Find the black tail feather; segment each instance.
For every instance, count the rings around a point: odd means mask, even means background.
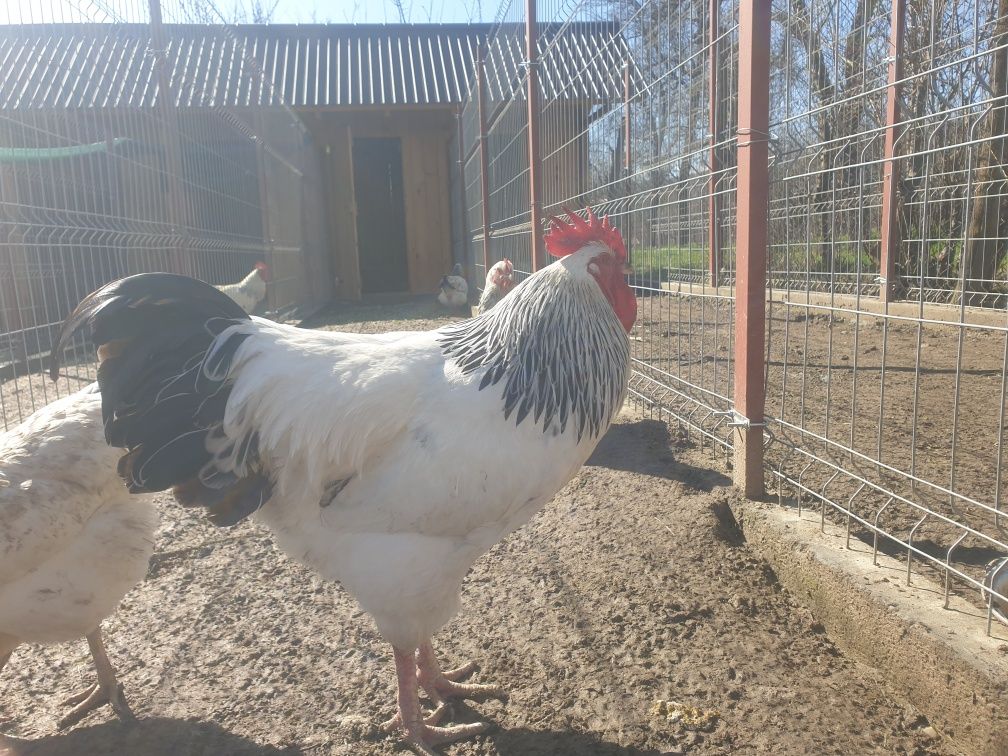
[[[208,435],[223,436],[222,425],[231,388],[231,368],[234,356],[249,334],[235,333],[221,341],[217,337],[228,328],[250,318],[234,301],[209,285],[183,276],[158,273],[133,276],[108,284],[84,299],[63,325],[51,357],[50,375],[55,379],[65,344],[80,330],[86,327],[99,352],[98,384],[102,394],[102,407],[107,443],[129,450],[120,460],[118,472],[133,494],[172,488],[181,504],[206,507],[216,525],[232,525],[256,510],[268,499],[273,487],[268,475],[259,468],[258,435],[253,431],[231,442],[231,449],[239,451],[231,470],[214,467],[233,462],[219,451],[216,457],[207,448]]]

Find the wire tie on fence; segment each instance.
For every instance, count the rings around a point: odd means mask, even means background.
[[[751,138],[745,142],[737,142],[737,149],[759,143],[765,143],[770,144],[776,141],[771,133],[751,128],[741,128],[736,131],[736,137],[757,135],[762,138],[756,139]]]
[[[727,423],[727,427],[752,428],[762,428],[766,426],[766,422],[753,422],[735,409],[723,411],[715,411],[711,413],[714,416],[720,416],[733,418]]]

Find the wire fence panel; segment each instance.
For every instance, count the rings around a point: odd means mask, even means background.
[[[1003,215],[1006,9],[986,0],[952,4],[896,0],[893,5],[853,0],[849,2],[775,3],[774,91],[771,132],[776,153],[772,179],[770,282],[767,377],[771,472],[786,492],[820,508],[822,520],[839,522],[849,536],[907,561],[907,581],[918,569],[975,601],[981,600],[985,564],[1008,552],[1002,475],[1006,338]],[[893,82],[889,54],[898,25],[904,26],[899,75]],[[895,237],[883,235],[883,207],[893,206]],[[894,258],[888,272],[880,263],[888,245]],[[892,127],[892,160],[886,151],[887,127]],[[893,287],[888,302],[881,296],[886,283]]]
[[[222,26],[182,26],[194,21],[187,4],[159,4],[124,1],[98,4],[21,2],[0,13],[0,199],[0,396],[4,409],[4,427],[19,421],[41,405],[94,379],[95,369],[91,348],[78,340],[60,380],[53,384],[39,374],[61,322],[85,295],[114,278],[145,271],[169,271],[195,276],[217,285],[239,283],[260,260],[269,266],[269,286],[261,310],[280,313],[325,298],[323,218],[317,174],[305,128],[263,71],[268,61],[239,31]]]
[[[620,226],[630,250],[640,314],[632,335],[631,397],[729,459],[738,423],[765,424],[765,476],[783,504],[817,508],[823,523],[841,526],[850,546],[904,559],[907,579],[925,573],[974,603],[979,615],[993,616],[984,565],[1008,554],[1003,470],[1008,349],[1006,135],[1008,127],[1008,6],[1004,0],[890,0],[775,0],[770,8],[768,134],[739,129],[739,94],[749,97],[758,71],[740,76],[740,5],[734,0],[615,0],[587,3],[553,0],[537,4],[540,163],[536,164],[546,215],[590,205]],[[530,270],[529,185],[527,92],[519,56],[505,87],[489,73],[504,49],[521,56],[525,8],[505,1],[488,45],[483,129],[476,81],[460,113],[470,259],[481,272],[483,227],[489,227],[489,264],[507,254],[523,272]],[[739,188],[739,154],[754,141],[769,144],[768,197],[766,267],[765,381],[766,418],[740,418],[735,407],[736,291],[752,283],[736,276],[736,234],[741,206],[752,207],[751,187]],[[486,151],[487,190],[482,189],[481,147]]]
[[[485,136],[489,192],[486,199],[491,225],[488,232],[490,263],[506,258],[512,261],[517,282],[533,272],[530,229],[530,176],[527,123],[528,109],[526,96],[527,70],[517,64],[524,59],[525,25],[519,22],[524,18],[524,6],[514,1],[499,18],[487,43],[484,66],[485,106]]]

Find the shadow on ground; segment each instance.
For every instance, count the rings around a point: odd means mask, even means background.
[[[519,728],[517,729],[493,732],[490,737],[500,756],[550,756],[557,753],[570,754],[585,754],[585,756],[658,756],[663,751],[622,746],[602,741],[595,737],[578,733],[551,731],[542,731]]]
[[[680,461],[667,424],[663,421],[645,418],[612,426],[586,464],[610,469],[638,473],[670,480],[680,481],[699,491],[709,492],[718,487],[730,485],[732,481],[718,470],[696,466]]]
[[[292,756],[302,751],[294,747],[282,749],[258,743],[231,733],[213,723],[164,718],[145,718],[132,723],[113,721],[28,740],[16,741],[9,752],[10,756],[81,756],[85,754],[142,754],[146,756],[174,756],[178,754],[229,756]]]

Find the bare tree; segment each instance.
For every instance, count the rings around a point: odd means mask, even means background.
[[[236,0],[232,17],[234,23],[267,24],[271,22],[280,0],[248,0],[247,6],[243,0]]]
[[[236,0],[229,10],[224,10],[213,0],[179,0],[180,20],[188,23],[211,24],[266,24],[271,23],[280,0]]]
[[[978,148],[980,153],[973,200],[973,204],[961,266],[961,274],[965,280],[965,293],[968,301],[978,299],[977,295],[988,290],[990,281],[995,278],[1001,253],[1000,242],[1001,232],[1008,217],[1008,205],[1003,187],[1006,178],[1005,161],[1008,142],[1008,52],[1005,45],[1008,40],[1008,0],[998,0],[998,16],[991,45],[994,49],[990,91],[991,99],[996,103],[989,117],[988,139]]]

